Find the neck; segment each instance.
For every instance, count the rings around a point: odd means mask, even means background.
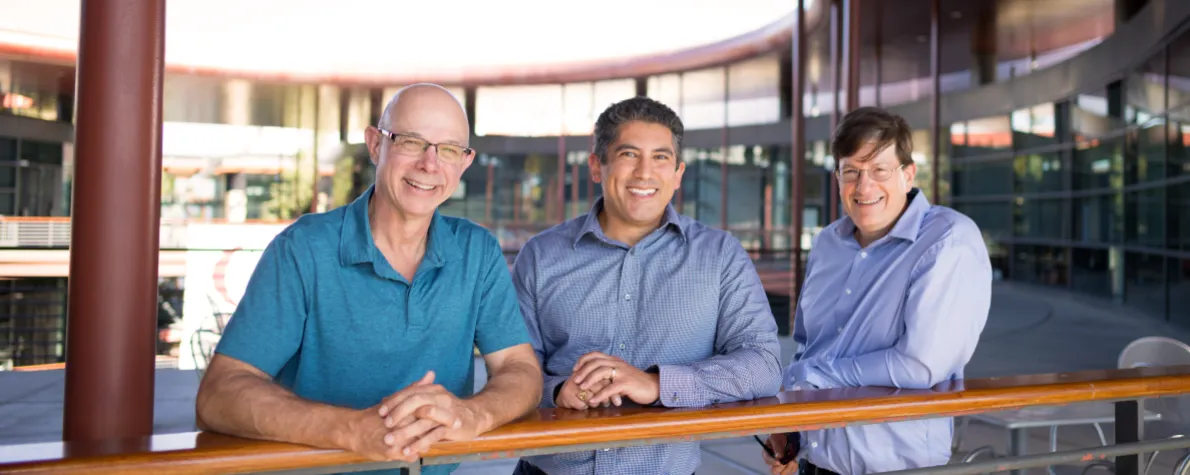
[[[626,244],[631,247],[636,245],[639,241],[659,227],[663,218],[658,220],[650,225],[633,225],[628,223],[618,222],[609,218],[606,210],[601,210],[598,215],[598,221],[605,235],[609,238]]]
[[[420,217],[411,217],[397,211],[385,200],[374,195],[368,210],[370,229],[375,244],[383,250],[387,249],[396,251],[405,256],[420,255],[424,252],[432,216]]]

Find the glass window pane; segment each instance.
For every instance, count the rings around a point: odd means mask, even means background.
[[[1093,295],[1102,296],[1112,295],[1112,278],[1109,258],[1107,250],[1093,249],[1077,249],[1072,249],[1072,264],[1071,275],[1072,287],[1078,291]]]
[[[1026,149],[1055,144],[1055,121],[1054,106],[1051,102],[1031,107],[1014,111],[1011,116],[1011,125],[1016,149]]]
[[[737,126],[778,122],[780,118],[781,101],[780,96],[780,68],[778,57],[768,55],[732,64],[729,68],[728,126]]]
[[[1043,246],[1018,245],[1013,248],[1015,263],[1013,279],[1025,282],[1054,286],[1066,286],[1066,250],[1062,248]]]
[[[1091,139],[1077,143],[1074,155],[1074,189],[1092,189],[1119,188],[1123,165],[1122,152],[1124,137],[1113,137],[1101,140]]]
[[[1065,173],[1061,158],[1057,152],[1031,155],[1017,156],[1014,161],[1015,182],[1014,186],[1016,193],[1034,193],[1063,191]]]
[[[974,163],[954,163],[953,180],[953,193],[954,197],[989,195],[1008,195],[1013,193],[1013,160],[1005,159],[992,162]]]
[[[685,127],[692,130],[699,129],[718,128],[724,125],[725,100],[724,95],[724,83],[725,77],[723,68],[712,68],[688,72],[683,75],[682,94],[682,117]]]
[[[1074,224],[1074,237],[1076,241],[1100,243],[1117,243],[1122,232],[1123,223],[1122,214],[1123,205],[1122,196],[1118,194],[1110,194],[1075,199],[1073,220]]]
[[[1041,200],[1018,198],[1014,214],[1015,232],[1017,236],[1034,238],[1063,239],[1068,237],[1068,201],[1064,199],[1045,199]]]
[[[1149,254],[1125,253],[1125,301],[1128,305],[1138,308],[1147,313],[1164,318],[1165,312],[1164,257]]]
[[[1172,323],[1185,327],[1190,326],[1190,259],[1176,259],[1172,258],[1167,260],[1169,273],[1169,318]]]
[[[1136,192],[1127,193],[1125,197],[1126,214],[1125,235],[1126,243],[1157,248],[1164,246],[1165,229],[1165,188],[1155,188]]]

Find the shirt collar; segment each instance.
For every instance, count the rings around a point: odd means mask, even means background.
[[[594,203],[588,213],[584,218],[580,229],[571,244],[574,249],[582,239],[590,233],[598,239],[605,242],[610,242],[609,238],[604,234],[598,219],[599,212],[603,209],[604,199],[601,195]],[[683,242],[687,242],[687,225],[671,203],[666,205],[660,227],[676,231],[683,240]]]
[[[372,237],[368,213],[371,200],[375,193],[375,186],[373,185],[348,206],[345,213],[341,235],[339,252],[341,264],[346,266],[364,263],[370,263],[383,258]],[[436,209],[429,229],[425,263],[435,267],[440,267],[450,261],[460,259],[462,255],[455,235],[441,215]]]
[[[914,188],[908,192],[908,203],[907,207],[888,234],[889,236],[913,242],[917,239],[923,219],[930,206],[929,201],[918,188]],[[850,217],[845,216],[838,229],[839,237],[846,239],[853,236],[856,228]]]

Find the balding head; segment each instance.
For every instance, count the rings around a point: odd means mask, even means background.
[[[366,140],[373,164],[376,165],[376,195],[382,198],[377,209],[383,214],[395,213],[405,219],[427,219],[454,193],[463,172],[474,160],[474,152],[468,148],[470,134],[467,116],[460,102],[446,89],[434,84],[417,84],[403,88],[392,97],[376,126],[369,126],[366,132]]]
[[[400,122],[402,118],[408,118],[412,115],[431,114],[438,116],[443,119],[460,123],[463,131],[469,135],[469,124],[465,109],[458,99],[446,89],[439,85],[428,83],[420,83],[404,87],[394,94],[386,106],[379,121],[379,127],[391,130],[398,127],[393,121]]]

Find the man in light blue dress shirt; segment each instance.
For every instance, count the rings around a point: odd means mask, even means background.
[[[965,366],[973,354],[989,313],[992,275],[986,245],[977,226],[970,218],[949,208],[933,205],[913,184],[916,168],[911,156],[911,130],[903,119],[876,108],[861,108],[843,117],[831,148],[840,159],[836,172],[840,185],[840,198],[846,216],[826,227],[818,236],[809,256],[804,285],[797,305],[794,340],[800,346],[784,376],[784,387],[791,390],[870,386],[924,389],[952,379],[962,379]],[[953,435],[952,418],[940,418],[809,431],[801,434],[800,473],[855,475],[947,464]],[[781,465],[765,454],[773,473],[793,473],[800,464]],[[768,441],[780,458],[788,435],[775,433]]]
[[[603,195],[586,215],[567,221],[532,238],[523,247],[514,263],[513,278],[532,344],[545,372],[541,406],[584,410],[609,404],[631,404],[667,407],[694,407],[772,396],[779,390],[781,370],[776,326],[762,285],[750,258],[735,237],[677,213],[670,202],[686,166],[680,159],[683,125],[670,107],[640,96],[612,105],[596,120],[594,152],[588,158],[593,179],[602,185]],[[699,443],[689,443],[635,447],[527,457],[517,466],[516,474],[690,475],[699,467]]]

